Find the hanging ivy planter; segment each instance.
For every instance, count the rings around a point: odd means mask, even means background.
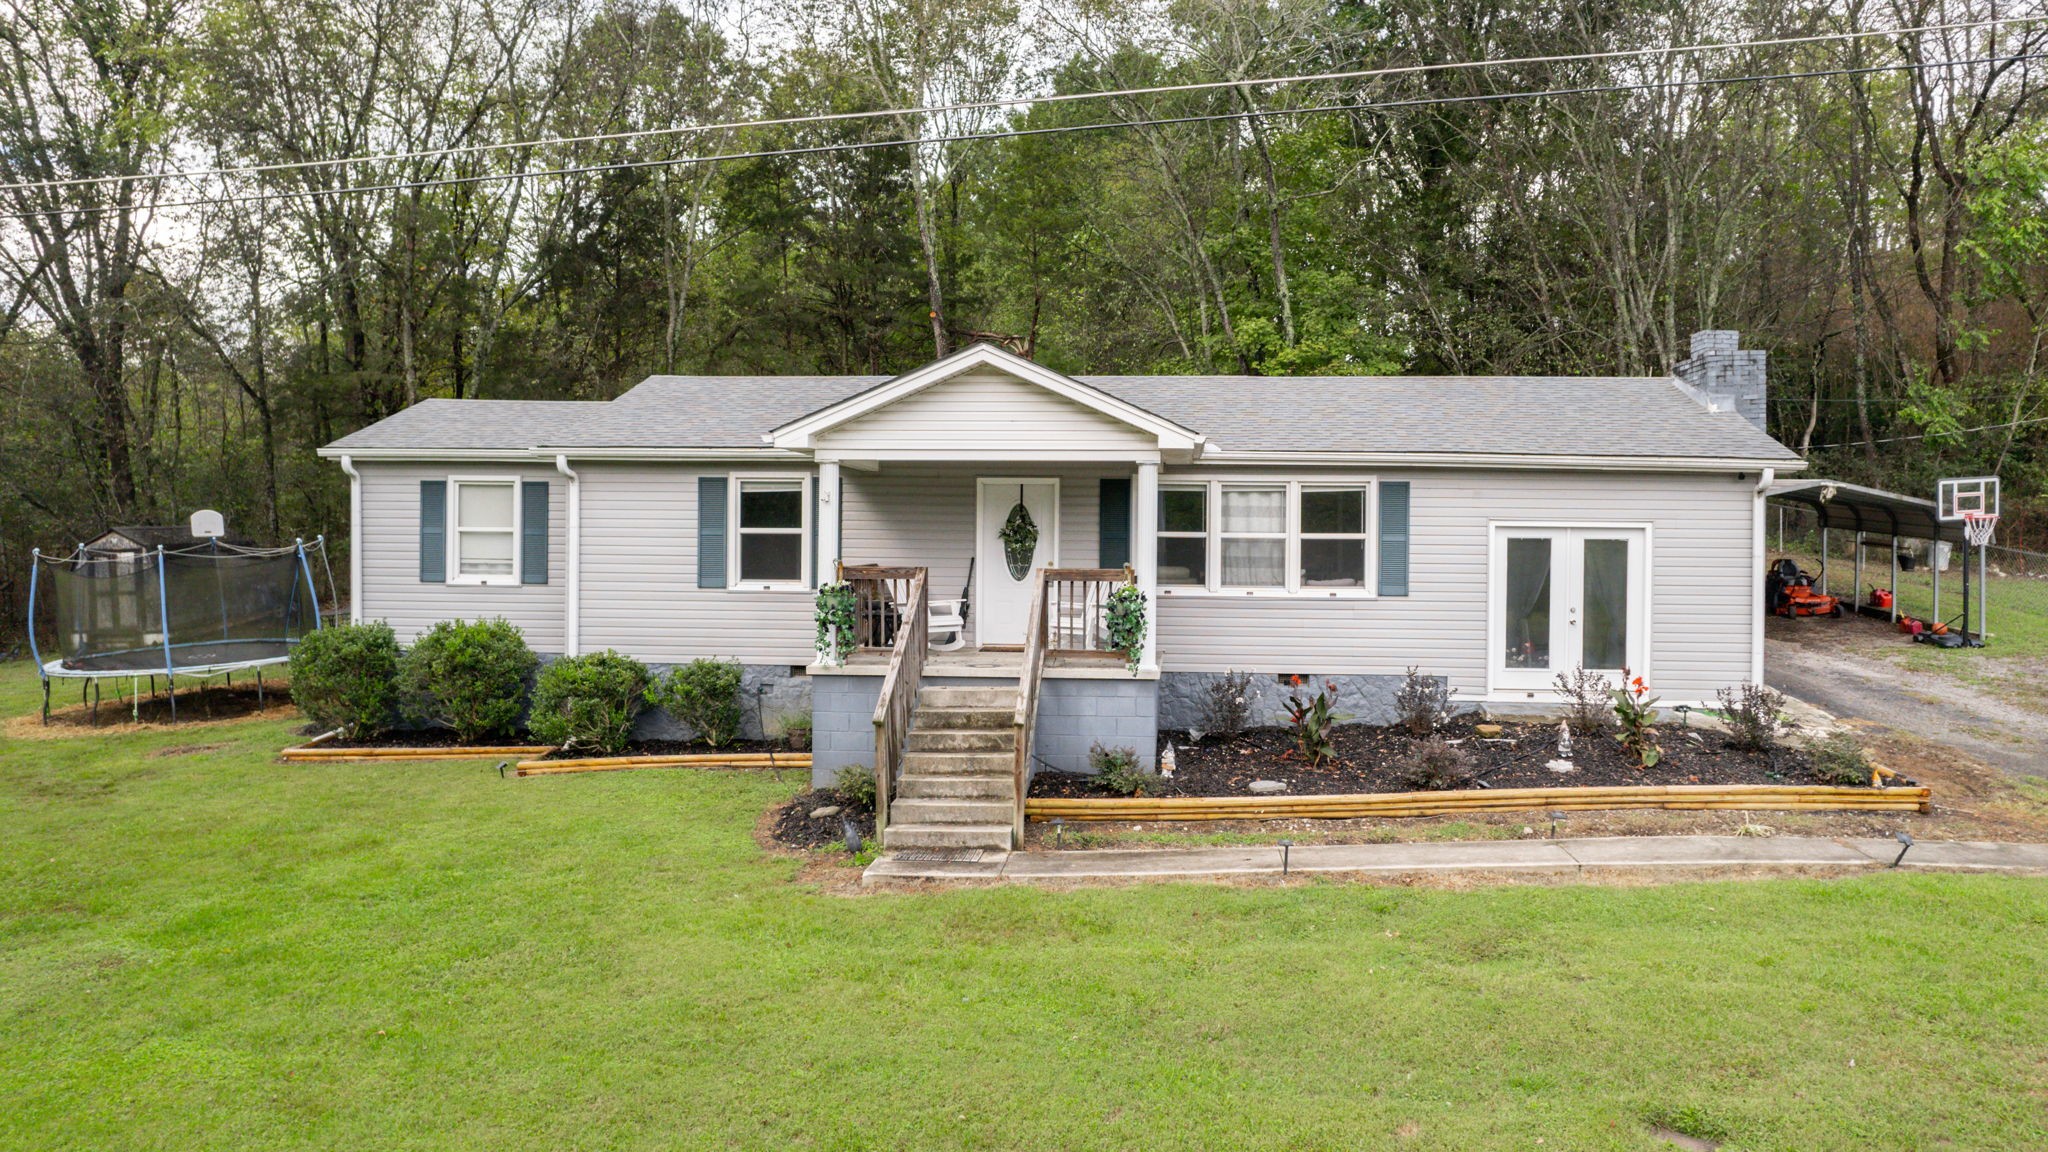
[[[1020,485],[1019,501],[1010,511],[999,534],[1004,550],[1006,566],[1013,579],[1021,581],[1029,575],[1039,536],[1039,530],[1023,501],[1023,493]]]

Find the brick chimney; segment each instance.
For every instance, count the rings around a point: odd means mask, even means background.
[[[1739,350],[1739,333],[1731,330],[1705,330],[1696,332],[1691,337],[1690,356],[1676,365],[1675,375],[1699,393],[1714,411],[1736,411],[1760,430],[1767,432],[1767,353],[1761,350]]]

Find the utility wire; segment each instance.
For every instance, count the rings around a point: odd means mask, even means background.
[[[1851,441],[1807,446],[1809,450],[1859,447],[1869,445],[1915,441],[1933,438],[1942,438],[1980,432],[2000,430],[2048,423],[2048,416],[1937,432],[1930,432],[1864,440],[1860,439]]]
[[[1821,70],[1438,97],[1110,121],[1029,129],[1012,129],[652,159],[418,180],[396,180],[375,184],[292,190],[159,202],[140,206],[104,205],[0,213],[0,220],[92,215],[121,210],[153,212],[170,208],[207,207],[493,183],[534,178],[589,175],[654,168],[948,143],[961,143],[1132,128],[1271,118],[1335,112],[1366,112],[1566,96],[1659,90],[1921,70],[1987,63],[2010,63],[2048,58],[2048,52],[2012,56],[1902,63]]]
[[[855,120],[990,110],[1027,105],[1172,94],[1226,89],[1374,79],[1394,76],[1512,66],[1573,63],[1849,41],[1869,38],[1992,28],[2048,20],[2048,16],[2002,18],[1754,40],[1462,61],[1233,80],[1208,81],[1073,93],[1056,93],[922,107],[816,114],[492,143],[231,167],[55,179],[0,184],[0,191],[9,191],[232,175],[239,176],[555,146]]]

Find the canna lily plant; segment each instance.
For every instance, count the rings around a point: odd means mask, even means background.
[[[1614,711],[1621,727],[1614,737],[1638,760],[1639,768],[1646,770],[1655,766],[1663,756],[1654,734],[1657,698],[1650,696],[1645,680],[1624,668],[1621,687],[1610,690],[1614,700]]]

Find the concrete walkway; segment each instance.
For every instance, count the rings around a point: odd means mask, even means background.
[[[1898,857],[1901,845],[1890,839],[1833,839],[1792,837],[1674,836],[1466,842],[1295,846],[1286,853],[1288,872],[1396,876],[1471,873],[1598,875],[1602,872],[1671,870],[1675,875],[1705,869],[1886,869]],[[1243,848],[891,854],[874,861],[863,874],[863,882],[970,880],[1018,882],[1154,878],[1193,879],[1282,874],[1283,850],[1275,845]],[[2048,873],[2048,844],[1922,841],[1907,851],[1899,868],[1920,871]]]

